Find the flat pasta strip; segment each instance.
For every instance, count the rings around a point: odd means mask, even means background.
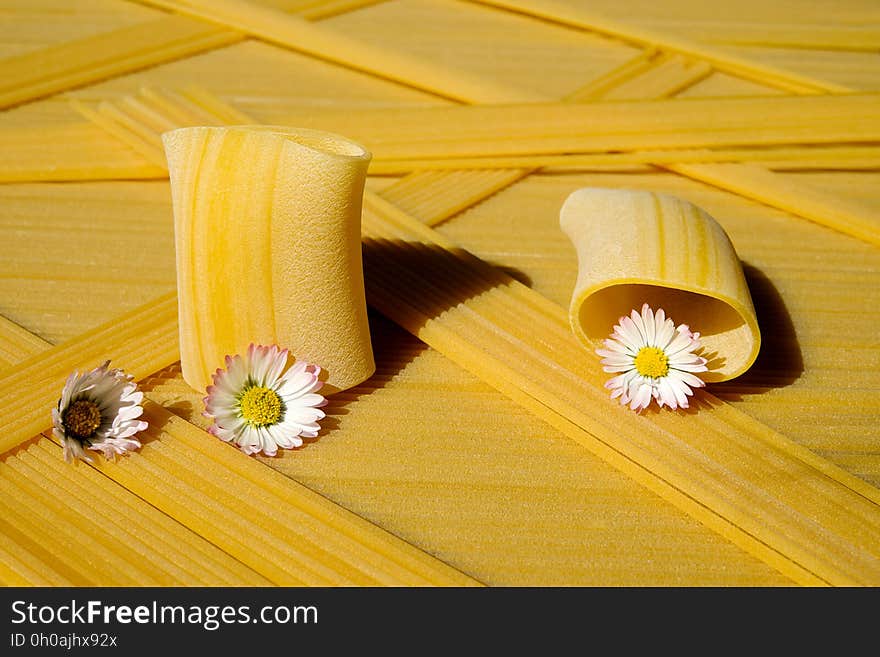
[[[51,346],[49,343],[4,317],[0,315],[0,367],[4,368],[32,355],[38,354]]]
[[[791,181],[761,166],[733,163],[729,164],[720,163],[716,164],[682,164],[666,165],[665,168],[697,180],[711,184],[811,220],[851,235],[867,242],[880,246],[880,224],[873,209],[855,199],[844,197]]]
[[[711,148],[741,146],[768,146],[848,142],[876,144],[880,139],[880,114],[877,94],[866,93],[837,96],[825,95],[801,97],[755,97],[711,99],[669,99],[631,102],[621,101],[584,104],[568,103],[463,106],[368,110],[355,113],[337,110],[287,112],[283,123],[344,134],[368,147],[376,159],[410,159],[530,155],[535,154]]]
[[[143,157],[105,127],[89,122],[65,124],[31,129],[0,129],[0,141],[4,155],[0,163],[0,182],[66,181],[108,179],[159,179],[168,176],[165,168]]]
[[[651,163],[704,182],[708,182],[788,211],[872,243],[878,243],[880,233],[872,211],[856,202],[789,182],[765,168],[732,163],[702,165],[701,160],[726,156],[736,160],[749,158],[744,148],[731,151],[718,150],[655,152],[641,152],[625,154],[558,156],[543,161],[572,166],[600,166],[614,163]],[[451,161],[432,160],[434,171],[414,173],[383,191],[382,195],[416,216],[426,213],[427,224],[434,225],[448,218],[465,207],[465,202],[477,202],[498,191],[505,182],[512,183],[529,174],[527,169],[510,169],[508,176],[483,170],[455,171]],[[574,100],[623,97],[652,98],[696,82],[705,71],[702,66],[695,69],[680,57],[658,59],[649,51],[586,88],[585,93],[575,93],[570,98]],[[752,152],[761,157],[789,157],[797,163],[807,158],[817,167],[828,168],[828,158],[847,167],[871,150],[832,146],[825,148],[764,149]],[[418,191],[408,192],[408,187],[424,185],[426,177],[430,180],[429,195],[422,201]],[[449,199],[446,210],[436,211],[437,197]],[[487,158],[475,158],[468,163],[474,168]],[[494,158],[492,165],[505,164],[504,158]],[[403,160],[399,166],[403,170],[413,165]],[[506,163],[515,167],[523,162],[514,159]],[[878,163],[869,159],[865,165],[873,168]],[[384,166],[392,170],[395,163],[385,161]],[[438,164],[449,170],[436,171]]]
[[[693,26],[698,30],[698,41],[720,45],[755,46],[778,48],[872,52],[880,51],[880,29],[873,25],[828,25],[774,24],[766,22],[759,24],[725,22],[721,23],[701,22]]]
[[[850,146],[822,145],[813,146],[712,148],[665,150],[639,150],[621,153],[615,152],[574,154],[552,153],[531,155],[444,157],[409,159],[374,159],[370,172],[379,175],[403,175],[412,172],[439,171],[555,168],[553,169],[602,169],[631,166],[745,162],[773,169],[800,171],[821,170],[880,170],[880,150],[872,144]]]
[[[713,67],[704,61],[690,59],[680,55],[664,55],[657,58],[650,67],[637,77],[621,81],[600,95],[603,100],[654,99],[669,98],[701,81],[713,73]],[[579,94],[576,100],[580,101],[585,100]]]
[[[512,169],[500,168],[487,170],[483,169],[459,170],[427,170],[415,172],[403,178],[382,190],[381,196],[428,225],[436,225],[463,210],[483,200],[492,194],[516,182],[529,174],[530,169]]]
[[[661,53],[654,47],[645,47],[639,54],[619,66],[592,80],[582,87],[568,94],[564,99],[570,102],[584,102],[601,98],[612,89],[638,79],[653,70],[659,61],[667,59],[667,56]]]
[[[103,102],[93,108],[81,102],[75,101],[71,104],[78,112],[112,135],[125,143],[151,163],[159,167],[165,155],[149,136],[145,136],[144,131],[140,130],[140,124],[132,119],[122,110],[111,103]]]

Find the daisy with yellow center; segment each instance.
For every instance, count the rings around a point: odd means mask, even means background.
[[[275,346],[259,346],[251,344],[245,355],[226,356],[226,370],[218,369],[213,376],[213,385],[208,387],[204,415],[214,421],[208,431],[224,441],[234,443],[246,454],[262,453],[274,457],[279,447],[289,449],[303,445],[302,437],[316,437],[320,428],[318,422],[326,416],[320,408],[326,404],[326,399],[317,392],[324,383],[318,379],[322,368],[298,360],[288,367],[289,351]]]
[[[666,405],[673,409],[688,408],[688,397],[693,394],[692,388],[704,387],[705,383],[695,373],[708,371],[706,359],[694,353],[700,347],[699,333],[692,333],[686,324],[676,327],[673,321],[667,318],[662,308],[655,313],[646,302],[639,313],[632,309],[630,316],[620,318],[610,338],[604,341],[606,349],[599,349],[595,352],[603,358],[601,362],[605,372],[619,374],[605,383],[613,398],[619,398],[622,405],[628,404],[632,410],[641,411],[655,399],[660,407]]]
[[[78,459],[93,461],[84,450],[100,451],[107,459],[141,448],[141,443],[132,436],[148,427],[147,422],[139,419],[143,412],[142,406],[143,394],[132,381],[133,377],[118,369],[110,369],[108,360],[101,366],[83,374],[75,372],[68,377],[57,405],[52,410],[53,434],[61,442],[65,460],[69,462]]]

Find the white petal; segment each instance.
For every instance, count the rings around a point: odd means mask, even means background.
[[[130,406],[122,407],[117,414],[114,424],[132,420],[140,417],[143,413],[143,407],[135,405],[136,406]]]
[[[706,366],[706,362],[704,359],[700,361],[692,364],[682,364],[680,363],[671,368],[682,371],[693,372],[703,372],[708,371],[708,367]]]
[[[257,433],[259,437],[263,453],[269,456],[275,456],[277,452],[277,444],[271,432],[265,427],[257,428]]]
[[[677,332],[677,334],[664,350],[668,357],[671,358],[675,356],[681,351],[690,349],[692,344],[692,339],[688,333]]]
[[[654,345],[655,341],[656,328],[654,314],[652,310],[647,304],[643,304],[641,315],[645,330],[646,345]]]
[[[641,315],[634,310],[632,310],[630,314],[630,319],[639,335],[639,344],[643,346],[647,344],[646,335],[646,331],[643,320]]]
[[[634,357],[632,354],[620,351],[615,351],[603,349],[596,349],[595,353],[603,358],[603,361],[626,362],[633,362]]]
[[[656,346],[666,351],[669,344],[676,333],[674,324],[670,319],[665,320],[656,337]]]
[[[634,353],[644,346],[644,342],[638,329],[630,317],[622,317],[616,328],[619,329],[619,337],[630,350]]]
[[[285,429],[283,425],[277,425],[267,428],[278,446],[285,449],[291,449],[301,445],[302,441],[297,438],[296,435]]]
[[[642,383],[635,395],[630,405],[631,410],[637,410],[645,408],[649,405],[652,397],[652,386]]]
[[[272,355],[270,348],[251,344],[248,349],[247,353],[246,364],[251,379],[258,385],[263,386],[265,383],[265,374],[270,364]]]
[[[675,396],[680,407],[685,408],[689,407],[686,391],[687,387],[684,383],[673,378],[668,378],[667,381]]]
[[[261,447],[261,443],[258,435],[255,429],[246,423],[242,423],[239,428],[235,431],[235,441],[245,453],[251,454],[260,451]]]
[[[63,440],[63,456],[66,462],[70,463],[75,460],[80,459],[93,464],[93,459],[86,455],[82,445],[78,440],[73,439]]]
[[[213,386],[209,386],[207,390],[208,396],[222,394],[234,397],[240,393],[241,389],[244,385],[245,381],[235,380],[233,374],[228,370],[218,369],[213,376]]]
[[[234,441],[237,442],[237,435],[235,431],[224,428],[217,425],[212,425],[209,430],[209,432],[219,439],[225,442],[230,442]]]
[[[308,367],[309,363],[305,361],[300,360],[296,360],[290,368],[287,373],[291,376],[296,376],[294,375],[305,373]]]
[[[274,360],[267,374],[267,384],[271,387],[275,387],[286,367],[289,359],[289,351],[286,349],[282,349]]]
[[[209,394],[204,401],[206,411],[213,416],[222,414],[237,413],[239,405],[238,401],[232,396],[220,391],[215,387],[214,391]]]
[[[673,386],[667,377],[660,380],[657,387],[658,391],[658,402],[661,407],[665,404],[669,406],[673,410],[677,408],[678,404],[677,398],[674,392]]]
[[[326,400],[322,395],[314,393],[310,393],[304,395],[299,398],[298,403],[300,405],[313,407],[317,407],[323,404]]]
[[[316,388],[316,384],[320,383],[311,373],[301,373],[288,380],[286,373],[282,380],[281,385],[276,388],[277,392],[285,399],[294,398],[313,392]]]
[[[240,391],[247,382],[249,374],[247,366],[244,360],[240,355],[236,354],[235,356],[226,356],[226,383],[233,391]]]
[[[602,368],[604,372],[609,373],[614,373],[630,371],[633,368],[631,363],[626,364],[618,365],[607,365]]]
[[[704,387],[705,383],[698,377],[690,373],[677,370],[670,370],[668,377],[696,388]]]

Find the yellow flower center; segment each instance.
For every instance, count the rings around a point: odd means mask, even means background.
[[[654,378],[658,378],[666,376],[669,372],[668,359],[664,351],[656,347],[642,347],[634,359],[635,368],[643,376]]]
[[[63,424],[69,433],[82,440],[90,438],[100,426],[102,421],[100,409],[96,403],[90,400],[81,399],[72,403],[65,412],[62,419]]]
[[[265,426],[275,424],[281,419],[283,407],[281,398],[275,391],[265,387],[255,386],[245,390],[240,399],[240,409],[242,417],[252,425],[257,426]]]

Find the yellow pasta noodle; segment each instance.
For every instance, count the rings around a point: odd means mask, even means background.
[[[681,164],[665,165],[668,169],[694,179],[703,181],[790,212],[856,237],[870,243],[880,246],[880,225],[872,208],[856,199],[828,192],[806,185],[793,182],[767,169],[754,165],[734,163],[716,163],[712,164]]]
[[[713,71],[712,67],[704,61],[690,59],[680,55],[665,55],[657,58],[650,67],[634,78],[621,80],[600,95],[603,100],[646,99],[671,97],[711,75]],[[585,100],[582,96],[575,100]],[[598,98],[598,94],[592,97]]]
[[[126,142],[122,141],[106,127],[84,122],[28,128],[5,128],[0,131],[0,141],[4,155],[0,162],[0,182],[113,179],[158,179],[167,177],[166,170],[132,150]]]
[[[181,128],[165,134],[164,141],[168,157],[174,207],[180,325],[181,361],[184,377],[196,390],[205,390],[215,369],[224,366],[224,356],[245,352],[250,342],[289,348],[296,357],[321,366],[327,373],[328,392],[351,387],[368,378],[375,369],[366,314],[360,244],[361,198],[370,155],[363,147],[336,135],[306,130],[252,127],[212,128]]]
[[[565,154],[563,147],[549,147],[547,153],[525,155],[433,157],[429,158],[397,159],[375,156],[369,173],[380,175],[402,175],[410,172],[537,168],[602,169],[643,165],[671,166],[677,164],[720,163],[751,162],[772,169],[801,170],[880,170],[880,150],[872,143],[863,145],[843,146],[737,147],[687,148],[672,150],[636,150],[628,152],[610,152]]]
[[[710,370],[702,375],[707,381],[724,381],[739,376],[752,365],[760,349],[760,334],[753,304],[739,258],[723,228],[703,210],[684,200],[652,192],[593,188],[582,188],[570,194],[560,211],[560,224],[575,246],[579,264],[578,275],[569,310],[569,321],[575,334],[591,351],[601,345],[618,318],[647,303],[655,309],[662,307],[676,323],[685,323],[700,334]]]
[[[844,92],[850,91],[845,87],[740,58],[706,44],[694,43],[678,37],[672,37],[633,25],[620,23],[575,4],[559,2],[555,0],[471,0],[479,3],[509,9],[592,31],[596,31],[635,43],[662,48],[666,50],[696,57],[707,61],[721,71],[796,93]]]
[[[495,81],[480,79],[463,72],[388,49],[377,47],[334,30],[312,24],[300,18],[274,9],[236,0],[138,0],[145,4],[158,6],[194,16],[242,31],[275,44],[319,57],[453,99],[476,102],[494,102],[541,101],[549,98],[525,88],[509,88]]]
[[[0,108],[8,107],[41,97],[154,65],[186,57],[242,41],[247,37],[242,32],[186,16],[171,15],[53,46],[0,61]],[[343,0],[316,4],[301,0],[271,0],[275,9],[295,11],[305,18],[320,19],[376,2],[378,0]]]
[[[839,95],[669,99],[642,101],[612,101],[597,103],[562,103],[428,107],[358,111],[326,110],[318,113],[308,109],[287,110],[281,123],[337,132],[364,143],[377,159],[400,160],[436,158],[508,156],[556,153],[573,153],[819,144],[844,142],[876,144],[880,139],[880,95],[873,93]]]
[[[727,21],[712,23],[702,21],[693,27],[699,30],[699,42],[729,45],[749,45],[778,48],[875,52],[880,51],[880,29],[875,25],[847,25],[843,24],[823,25],[775,24],[764,22],[760,24],[738,23]]]
[[[469,170],[429,170],[413,172],[381,191],[381,196],[429,225],[435,225],[464,209],[477,203],[493,193],[523,178],[531,172],[527,169],[473,169]]]

